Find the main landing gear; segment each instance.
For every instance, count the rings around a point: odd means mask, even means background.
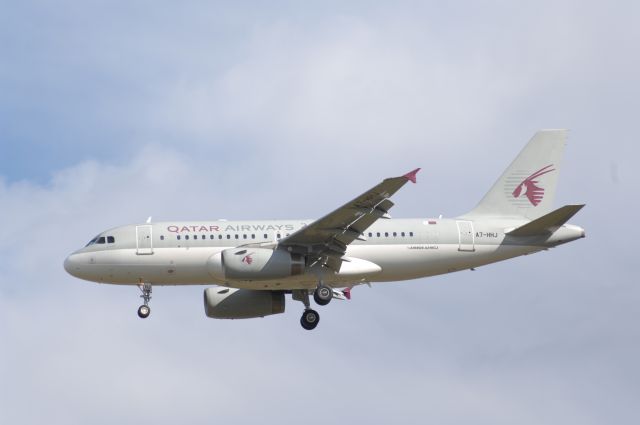
[[[314,330],[319,323],[320,317],[318,312],[310,308],[309,290],[295,290],[292,294],[293,299],[303,302],[305,309],[300,320],[301,326],[306,330]],[[331,288],[325,285],[321,282],[313,293],[314,301],[319,305],[323,306],[328,304],[333,297],[333,292]]]
[[[309,308],[304,311],[300,321],[302,327],[307,330],[313,330],[318,324],[320,319],[319,315],[316,311]]]
[[[152,289],[152,285],[150,283],[139,284],[139,288],[142,293],[141,298],[143,298],[143,304],[138,309],[137,313],[140,318],[147,318],[150,314],[151,310],[148,304],[151,298]]]
[[[316,289],[313,294],[314,300],[318,305],[322,306],[326,305],[330,302],[333,297],[333,293],[332,289],[325,285],[321,283]]]

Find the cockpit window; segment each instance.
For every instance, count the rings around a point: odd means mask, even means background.
[[[99,237],[100,236],[97,236],[92,239],[92,240],[87,243],[86,247],[90,246],[91,245],[95,244]]]
[[[115,243],[115,237],[113,236],[106,236],[108,237],[102,236],[96,236],[88,243],[87,243],[86,247],[96,244]]]

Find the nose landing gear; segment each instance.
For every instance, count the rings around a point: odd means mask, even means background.
[[[140,318],[147,318],[150,314],[150,307],[146,305],[142,305],[138,308],[138,312],[137,313]]]
[[[139,288],[142,293],[141,297],[143,300],[143,304],[138,309],[137,313],[139,317],[143,319],[149,317],[151,310],[148,304],[151,298],[152,289],[152,285],[150,283],[139,284]]]

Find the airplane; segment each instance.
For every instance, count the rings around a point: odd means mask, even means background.
[[[153,285],[217,285],[204,290],[205,313],[208,317],[223,319],[257,318],[285,312],[285,294],[304,304],[304,310],[300,322],[305,330],[315,329],[320,319],[319,313],[311,308],[310,297],[320,306],[326,305],[333,299],[351,299],[351,288],[359,285],[421,278],[470,269],[551,248],[585,237],[585,229],[567,223],[585,204],[575,204],[552,209],[567,130],[542,130],[538,131],[471,212],[450,219],[436,218],[392,219],[388,213],[392,206],[391,196],[408,182],[416,183],[419,168],[398,177],[388,178],[349,202],[317,220],[181,221],[136,224],[113,228],[97,235],[84,247],[70,254],[63,263],[68,274],[93,282],[139,286],[143,303],[138,310],[139,318],[147,318],[151,311],[149,305]]]

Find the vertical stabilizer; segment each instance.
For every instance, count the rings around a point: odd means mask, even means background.
[[[542,216],[552,211],[560,168],[560,164],[566,141],[567,130],[542,130],[537,132],[516,158],[475,208],[464,216],[481,216],[526,218],[532,220]]]

